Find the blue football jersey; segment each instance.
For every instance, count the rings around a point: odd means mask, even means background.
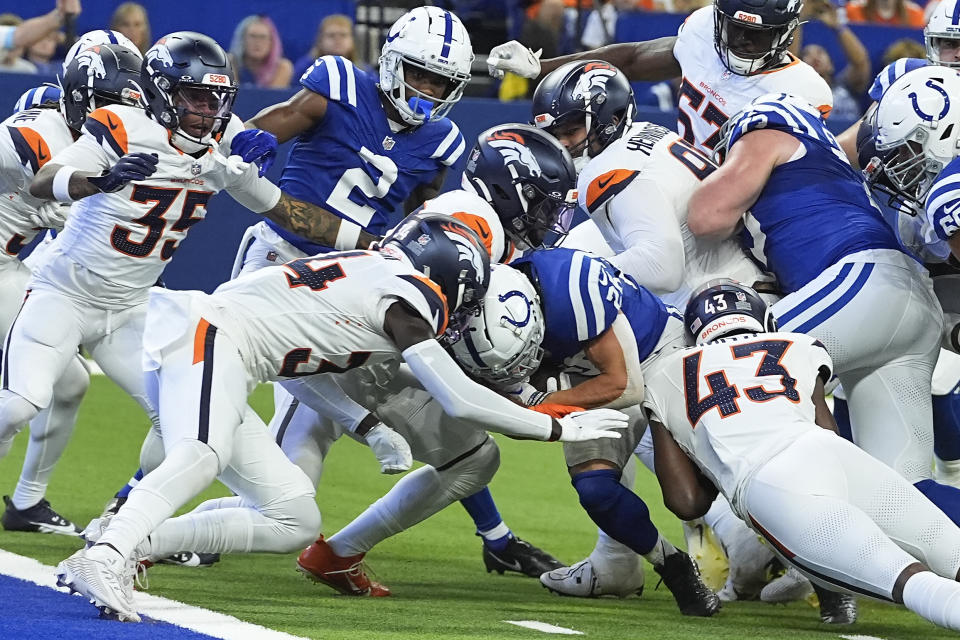
[[[926,221],[936,238],[928,238],[928,242],[945,242],[960,231],[960,157],[954,159],[940,172],[928,193],[925,203]]]
[[[851,167],[835,138],[829,131],[816,108],[780,93],[756,102],[735,117],[731,132],[730,147],[749,131],[765,128],[781,130],[795,136],[803,146],[803,156],[776,167],[744,221],[741,239],[744,247],[766,270],[775,274],[784,293],[796,291],[846,255],[869,249],[900,249],[898,241],[884,220],[866,185],[862,174]]]
[[[376,78],[340,56],[322,56],[306,71],[300,81],[302,86],[327,98],[328,102],[325,118],[314,127],[298,136],[293,145],[279,183],[280,188],[291,196],[313,203],[356,223],[372,234],[381,235],[397,224],[404,215],[402,205],[418,185],[432,181],[441,169],[456,164],[465,151],[465,142],[457,126],[447,118],[429,121],[418,127],[393,132],[382,103]],[[311,243],[272,223],[267,222],[284,238],[308,254],[324,252],[332,249]]]
[[[886,66],[875,78],[868,92],[869,96],[874,102],[878,102],[885,91],[899,78],[905,74],[915,69],[927,66],[930,63],[925,59],[905,58],[901,58]]]
[[[510,264],[515,267],[529,272],[538,288],[543,305],[545,333],[542,345],[549,360],[557,364],[583,350],[583,343],[597,337],[612,325],[621,310],[629,321],[637,341],[639,357],[642,362],[651,354],[660,338],[670,314],[680,317],[676,309],[667,306],[658,298],[604,260],[582,251],[564,248],[536,250]]]

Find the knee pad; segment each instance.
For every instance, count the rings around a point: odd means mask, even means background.
[[[0,390],[0,440],[9,440],[25,425],[39,413],[40,409],[19,395],[8,390]]]
[[[620,493],[624,488],[620,483],[620,473],[613,469],[602,469],[583,472],[578,474],[572,478],[572,483],[578,494],[580,503],[589,513],[608,511],[618,502]]]
[[[453,500],[457,500],[471,496],[485,487],[491,482],[500,465],[500,455],[499,450],[494,440],[488,437],[476,450],[468,456],[454,463],[437,468],[438,473],[448,487]]]

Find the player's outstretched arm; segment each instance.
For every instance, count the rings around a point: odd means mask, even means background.
[[[298,93],[286,101],[265,108],[245,123],[248,128],[255,128],[270,132],[277,137],[279,142],[283,143],[312,128],[324,119],[327,107],[327,98],[309,89],[301,89]]]
[[[313,242],[340,250],[365,249],[378,237],[365,231],[353,222],[342,218],[314,204],[294,198],[285,193],[281,193],[280,198],[272,208],[262,213],[267,218],[298,235]]]
[[[411,371],[450,416],[474,422],[488,430],[503,433],[512,437],[548,441],[580,441],[604,437],[619,438],[618,430],[627,427],[627,416],[611,409],[575,412],[558,419],[523,408],[493,391],[471,380],[437,341],[429,324],[404,302],[396,302],[387,311],[383,328],[400,350]]]
[[[651,419],[649,425],[653,437],[655,472],[661,487],[665,506],[679,518],[683,520],[690,520],[701,517],[707,512],[717,495],[718,490],[702,473],[678,445],[670,432],[658,421]]]
[[[566,63],[581,60],[602,60],[619,68],[630,81],[660,81],[681,76],[680,66],[673,54],[676,35],[647,41],[612,44],[600,48],[550,59],[541,60],[521,43],[513,41],[494,47],[488,57],[488,68],[493,77],[501,77],[505,71],[529,78],[540,78]]]
[[[30,186],[30,193],[35,197],[46,200],[56,200],[62,202],[72,202],[99,193],[111,193],[121,190],[128,182],[146,179],[156,171],[158,160],[156,154],[139,153],[125,154],[111,167],[101,172],[93,172],[51,162],[40,169]]]

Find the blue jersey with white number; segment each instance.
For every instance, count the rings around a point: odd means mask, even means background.
[[[640,361],[644,360],[652,353],[660,338],[669,315],[679,313],[604,260],[581,251],[564,248],[554,248],[535,251],[510,264],[515,267],[529,271],[537,285],[542,302],[545,322],[545,333],[542,345],[550,361],[557,363],[582,351],[584,343],[598,336],[611,326],[621,310],[629,322],[636,338]]]
[[[928,242],[932,243],[938,241],[945,242],[960,231],[960,157],[953,159],[940,173],[928,193],[925,204],[926,221],[936,238],[927,238]]]
[[[765,128],[783,131],[795,136],[802,144],[801,157],[775,167],[755,204],[745,218],[741,239],[745,249],[769,271],[775,274],[785,294],[796,291],[845,256],[869,249],[900,249],[898,241],[883,219],[868,190],[862,175],[852,167],[815,108],[785,94],[771,94],[755,101],[736,117],[732,127],[730,147],[749,131]]]
[[[930,63],[925,59],[905,58],[901,58],[886,66],[876,77],[868,92],[869,96],[874,102],[878,102],[886,90],[898,79],[905,74],[913,70],[927,66]]]
[[[282,190],[292,196],[315,204],[356,223],[372,234],[381,235],[403,218],[402,205],[418,185],[432,181],[440,170],[457,162],[465,150],[465,142],[456,125],[449,119],[443,118],[397,132],[392,131],[382,103],[376,78],[340,56],[322,56],[301,77],[302,87],[328,98],[325,118],[311,129],[298,136],[291,150],[279,184]],[[307,241],[268,221],[278,234],[308,254],[324,252],[331,249]]]

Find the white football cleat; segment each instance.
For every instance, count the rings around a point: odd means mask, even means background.
[[[637,566],[630,574],[623,576],[613,576],[608,572],[595,570],[593,561],[589,558],[572,565],[543,573],[540,577],[541,584],[550,591],[562,595],[577,597],[589,597],[612,596],[623,598],[636,594],[642,594],[644,583],[644,574],[642,564],[637,556]]]
[[[763,602],[772,603],[783,603],[806,599],[814,592],[813,587],[809,580],[800,573],[792,564],[783,575],[773,580],[760,591],[760,598]]]
[[[72,593],[78,593],[88,598],[100,610],[102,615],[122,621],[140,622],[141,620],[135,609],[132,596],[134,576],[136,570],[135,563],[121,558],[111,549],[106,549],[102,546],[94,550],[84,548],[78,551],[57,566],[57,585],[68,587]]]

